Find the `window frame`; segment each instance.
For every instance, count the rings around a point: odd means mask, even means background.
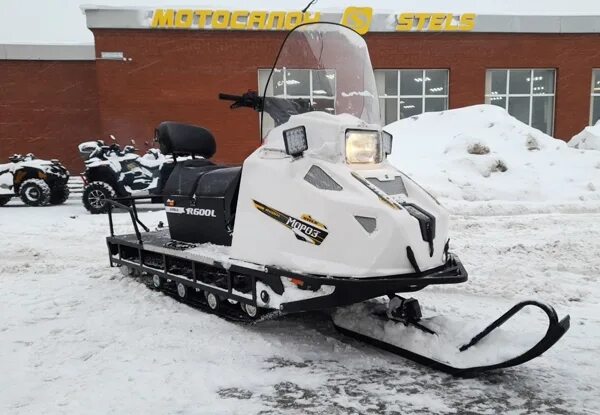
[[[595,92],[595,81],[600,82],[600,68],[592,68],[591,86],[590,103],[590,108],[589,125],[594,126],[594,98],[600,97],[600,88],[598,92]],[[600,117],[597,121],[595,122],[600,122]],[[596,80],[596,73],[598,74]]]
[[[285,67],[280,69],[283,71],[283,95],[271,95],[274,97],[278,97],[286,99],[292,98],[307,99],[311,100],[311,105],[314,100],[333,100],[333,107],[335,112],[337,100],[337,74],[336,72],[333,96],[316,94],[316,96],[313,92],[314,87],[313,82],[313,71],[320,70],[326,70],[335,71],[335,69],[315,69],[309,68],[305,69],[301,68],[289,68]],[[298,70],[309,71],[309,95],[287,95],[287,70]],[[266,75],[265,79],[268,79],[268,73],[273,69],[262,68],[258,68],[257,72],[258,82],[257,81],[259,92],[258,90],[259,97],[263,94],[267,85],[263,85],[261,89],[261,71],[265,71]]]
[[[378,68],[374,69],[375,75],[379,72],[392,71],[396,71],[396,77],[397,87],[395,95],[384,94],[379,96],[380,101],[388,99],[396,99],[396,120],[391,122],[393,122],[401,120],[400,116],[401,112],[401,102],[402,98],[411,99],[421,98],[422,114],[426,113],[425,106],[427,98],[445,99],[446,107],[443,111],[447,110],[450,106],[450,68],[427,68],[423,69],[417,68]],[[401,89],[401,71],[421,71],[422,85],[422,95],[403,95]],[[445,71],[446,75],[446,91],[444,95],[434,95],[426,93],[426,71]],[[385,114],[381,113],[379,117],[382,117],[382,124],[386,125],[385,120]]]
[[[489,98],[500,97],[505,99],[505,104],[503,108],[508,112],[510,98],[529,98],[529,116],[528,125],[532,127],[533,109],[533,97],[552,97],[553,105],[553,111],[550,132],[543,132],[554,137],[556,114],[556,90],[558,74],[557,68],[541,67],[538,68],[486,68],[484,100],[486,104],[495,105],[487,102]],[[530,72],[530,79],[529,94],[510,94],[510,72],[519,70],[526,70]],[[537,71],[545,71],[543,70],[554,71],[553,88],[553,93],[542,93],[534,94],[534,80],[534,72]],[[492,71],[506,71],[506,91],[502,94],[492,94],[487,92],[488,73]]]

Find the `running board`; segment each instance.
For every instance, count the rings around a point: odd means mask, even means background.
[[[513,358],[495,364],[462,368],[454,367],[441,361],[411,351],[375,338],[359,333],[337,325],[334,319],[334,325],[340,333],[398,355],[428,367],[459,377],[472,377],[488,371],[516,366],[527,362],[541,355],[556,343],[570,328],[570,318],[569,314],[560,321],[554,308],[546,304],[535,301],[525,301],[517,304],[475,336],[467,343],[459,348],[460,353],[467,350],[478,343],[497,328],[502,325],[526,306],[531,306],[539,308],[547,315],[549,324],[548,328],[543,338],[527,351]]]

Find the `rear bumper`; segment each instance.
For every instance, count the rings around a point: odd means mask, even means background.
[[[389,294],[418,291],[430,285],[463,283],[468,280],[468,274],[457,256],[450,254],[445,264],[439,267],[416,273],[365,278],[349,278],[294,274],[287,273],[283,270],[276,270],[269,266],[269,273],[274,273],[291,278],[302,281],[303,285],[312,287],[331,286],[335,288],[331,294],[298,301],[281,303],[280,309],[284,312],[295,312],[316,310],[348,305]]]

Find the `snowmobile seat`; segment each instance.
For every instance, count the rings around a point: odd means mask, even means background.
[[[196,243],[211,243],[221,245],[231,245],[232,236],[241,176],[241,167],[231,167],[211,165],[190,168],[191,175],[186,177],[186,169],[180,166],[176,167],[167,183],[166,193],[170,201],[166,209],[170,235],[173,240]],[[178,174],[179,169],[183,174]],[[193,180],[195,185],[191,187]]]
[[[165,185],[163,192],[164,196],[184,196],[191,197],[194,193],[198,182],[203,175],[209,171],[222,168],[223,166],[216,165],[210,161],[205,159],[191,159],[182,161],[176,163]]]
[[[216,169],[208,172],[201,177],[198,182],[195,193],[197,199],[202,197],[207,198],[223,198],[223,207],[226,223],[233,224],[237,204],[237,200],[241,178],[241,167],[226,167],[224,168]]]
[[[166,121],[161,123],[155,131],[155,138],[159,143],[162,154],[171,154],[175,156],[182,156],[186,155],[199,156],[209,159],[216,153],[216,143],[214,137],[210,131],[202,127],[186,124]]]

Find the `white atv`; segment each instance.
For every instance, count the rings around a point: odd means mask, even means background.
[[[12,197],[19,196],[25,204],[31,206],[56,205],[64,203],[69,198],[69,190],[67,184],[69,177],[69,171],[57,160],[44,160],[38,159],[30,153],[24,156],[16,154],[9,158],[9,163],[0,165],[0,206],[6,205]]]
[[[102,140],[80,143],[79,148],[80,154],[84,160],[86,171],[82,174],[85,185],[82,200],[85,207],[91,214],[106,213],[106,199],[132,196],[149,198],[158,203],[162,203],[161,192],[162,188],[172,168],[169,162],[170,158],[165,157],[158,149],[150,148],[143,157],[137,154],[135,147],[128,145],[122,149],[116,142],[108,146]]]

